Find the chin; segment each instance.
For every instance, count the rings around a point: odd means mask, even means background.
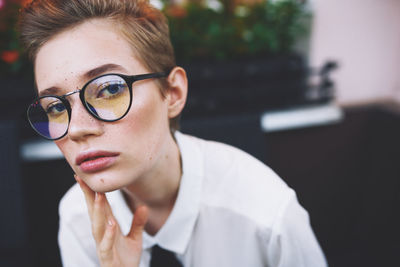
[[[117,190],[123,187],[124,186],[120,184],[115,181],[111,181],[108,179],[101,176],[95,177],[97,176],[92,177],[88,176],[82,178],[85,182],[93,191],[101,193],[105,193]]]
[[[101,193],[105,193],[114,191],[120,189],[121,187],[119,186],[103,184],[95,184],[93,185],[89,185],[89,186],[93,191]]]

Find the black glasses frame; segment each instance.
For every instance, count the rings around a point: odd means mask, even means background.
[[[70,122],[71,118],[72,109],[67,97],[71,95],[79,92],[79,97],[82,103],[85,108],[92,116],[101,121],[110,122],[118,121],[119,120],[126,116],[130,109],[132,104],[132,84],[137,81],[154,78],[161,78],[166,77],[170,74],[166,72],[158,72],[154,73],[135,75],[127,75],[115,73],[109,73],[98,76],[86,82],[82,88],[68,93],[60,96],[58,95],[46,95],[36,98],[29,106],[27,110],[27,117],[30,124],[33,129],[41,136],[48,140],[57,140],[63,138],[68,132]],[[91,109],[89,105],[86,101],[84,95],[86,89],[89,84],[98,79],[102,77],[109,76],[113,76],[111,75],[121,77],[125,81],[128,86],[129,91],[130,95],[130,100],[129,105],[126,111],[123,115],[116,119],[110,120],[104,119],[100,117]],[[40,133],[33,125],[30,119],[29,114],[31,107],[39,102],[43,98],[47,97],[51,97],[59,99],[63,103],[67,110],[68,114],[68,125],[67,129],[63,135],[57,138],[50,138]]]

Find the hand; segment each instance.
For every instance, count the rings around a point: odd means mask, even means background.
[[[136,209],[129,233],[125,237],[121,232],[119,225],[114,217],[110,206],[104,193],[98,193],[89,188],[87,184],[81,179],[75,175],[75,178],[84,193],[92,226],[92,231],[96,244],[97,253],[102,267],[110,267],[139,266],[140,258],[142,250],[142,234],[146,221],[147,221],[148,211],[147,207],[141,206]]]

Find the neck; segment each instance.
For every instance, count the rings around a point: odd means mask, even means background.
[[[146,232],[151,235],[155,235],[166,221],[174,206],[177,197],[182,174],[179,148],[171,135],[167,140],[165,148],[161,154],[154,167],[144,176],[139,179],[134,183],[124,188],[123,190],[125,198],[132,212],[134,212],[138,206],[143,205],[147,206],[149,211],[148,221],[145,227]]]

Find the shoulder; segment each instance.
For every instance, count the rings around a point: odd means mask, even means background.
[[[64,266],[99,266],[97,259],[95,243],[92,234],[90,220],[87,210],[86,204],[83,193],[78,184],[74,184],[67,192],[60,201],[59,210],[60,221],[58,235],[58,243],[60,250],[61,258]]]
[[[208,141],[198,138],[190,136],[184,136],[197,146],[202,155],[203,167],[203,183],[202,200],[204,205],[221,208],[225,209],[247,218],[258,224],[265,226],[272,226],[289,204],[293,200],[297,201],[294,191],[270,168],[263,163],[247,153],[239,149],[229,145],[213,141]]]
[[[59,211],[60,221],[63,223],[68,223],[72,221],[76,222],[80,222],[84,223],[85,222],[89,223],[89,218],[86,203],[83,192],[81,190],[78,184],[76,183],[68,190],[62,198],[59,204]]]
[[[93,246],[93,242],[91,232],[91,226],[86,204],[83,193],[77,183],[68,190],[59,203],[59,219],[60,217],[58,237],[60,248],[63,253],[72,249],[72,247],[80,247],[86,249]]]

